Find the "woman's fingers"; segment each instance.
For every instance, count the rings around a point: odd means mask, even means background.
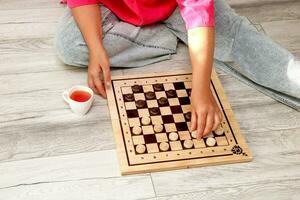
[[[201,139],[203,136],[203,132],[205,128],[206,124],[206,122],[207,112],[200,112],[202,113],[197,113],[197,139]]]
[[[214,117],[215,113],[213,112],[211,112],[207,114],[205,128],[203,132],[203,136],[204,136],[210,133],[212,130],[214,123]]]
[[[93,81],[96,87],[98,92],[102,97],[106,98],[106,94],[105,89],[100,78],[100,74],[94,74],[93,79]]]
[[[93,90],[94,93],[98,94],[98,91],[94,84],[93,79],[91,75],[88,75],[88,83],[89,87]]]
[[[197,127],[197,116],[195,111],[193,110],[192,109],[191,116],[191,131],[195,131]]]
[[[110,67],[108,66],[106,66],[102,68],[103,71],[104,81],[106,85],[106,86],[110,86],[111,80]]]

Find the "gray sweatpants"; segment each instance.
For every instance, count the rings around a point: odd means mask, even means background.
[[[263,34],[258,32],[255,27],[251,24],[247,18],[237,15],[224,0],[215,0],[216,34],[216,45],[214,59],[218,67],[245,83],[271,97],[283,103],[300,111],[300,80],[293,79],[294,57],[290,52],[283,48]],[[177,37],[187,45],[187,33],[184,22],[181,16],[178,7],[169,18],[162,22],[141,27],[137,27],[119,20],[112,12],[102,5],[101,5],[103,25],[103,42],[109,56],[111,67],[136,67],[143,66],[171,58],[170,54],[175,54],[177,46]],[[56,39],[56,47],[58,55],[63,62],[68,65],[84,67],[88,66],[88,49],[80,31],[77,26],[68,8],[67,8],[58,28]]]

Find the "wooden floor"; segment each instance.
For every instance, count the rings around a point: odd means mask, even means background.
[[[242,131],[254,155],[254,161],[250,163],[190,169],[121,177],[119,171],[107,105],[106,101],[97,97],[92,111],[84,117],[78,117],[72,114],[61,98],[62,90],[77,84],[86,84],[86,70],[64,66],[56,58],[53,47],[53,39],[58,20],[64,9],[54,0],[0,0],[0,200],[20,200],[53,199],[57,200],[140,199],[162,200],[173,199],[281,199],[300,199],[300,113],[275,101],[238,81],[221,71],[217,70]],[[300,0],[229,0],[230,4],[241,14],[247,16],[264,32],[294,53],[298,57],[300,57]],[[190,64],[186,47],[180,44],[178,54],[171,60],[155,64],[149,67],[126,70],[113,70],[113,74],[121,74],[138,73],[151,70],[160,71],[170,70],[167,66],[177,69],[181,69]]]

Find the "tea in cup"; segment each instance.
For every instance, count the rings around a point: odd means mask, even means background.
[[[75,86],[63,92],[63,98],[66,103],[68,103],[72,111],[76,114],[80,115],[84,115],[88,112],[92,105],[94,98],[94,94],[92,90],[88,87],[84,86],[77,85],[79,86]]]

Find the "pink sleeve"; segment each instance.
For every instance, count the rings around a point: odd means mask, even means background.
[[[67,0],[67,3],[70,8],[78,7],[80,6],[94,4],[98,4],[99,2],[99,0]]]
[[[181,14],[186,24],[186,28],[189,29],[199,27],[214,27],[215,24],[214,19],[214,0],[177,0],[177,2],[179,6]]]

